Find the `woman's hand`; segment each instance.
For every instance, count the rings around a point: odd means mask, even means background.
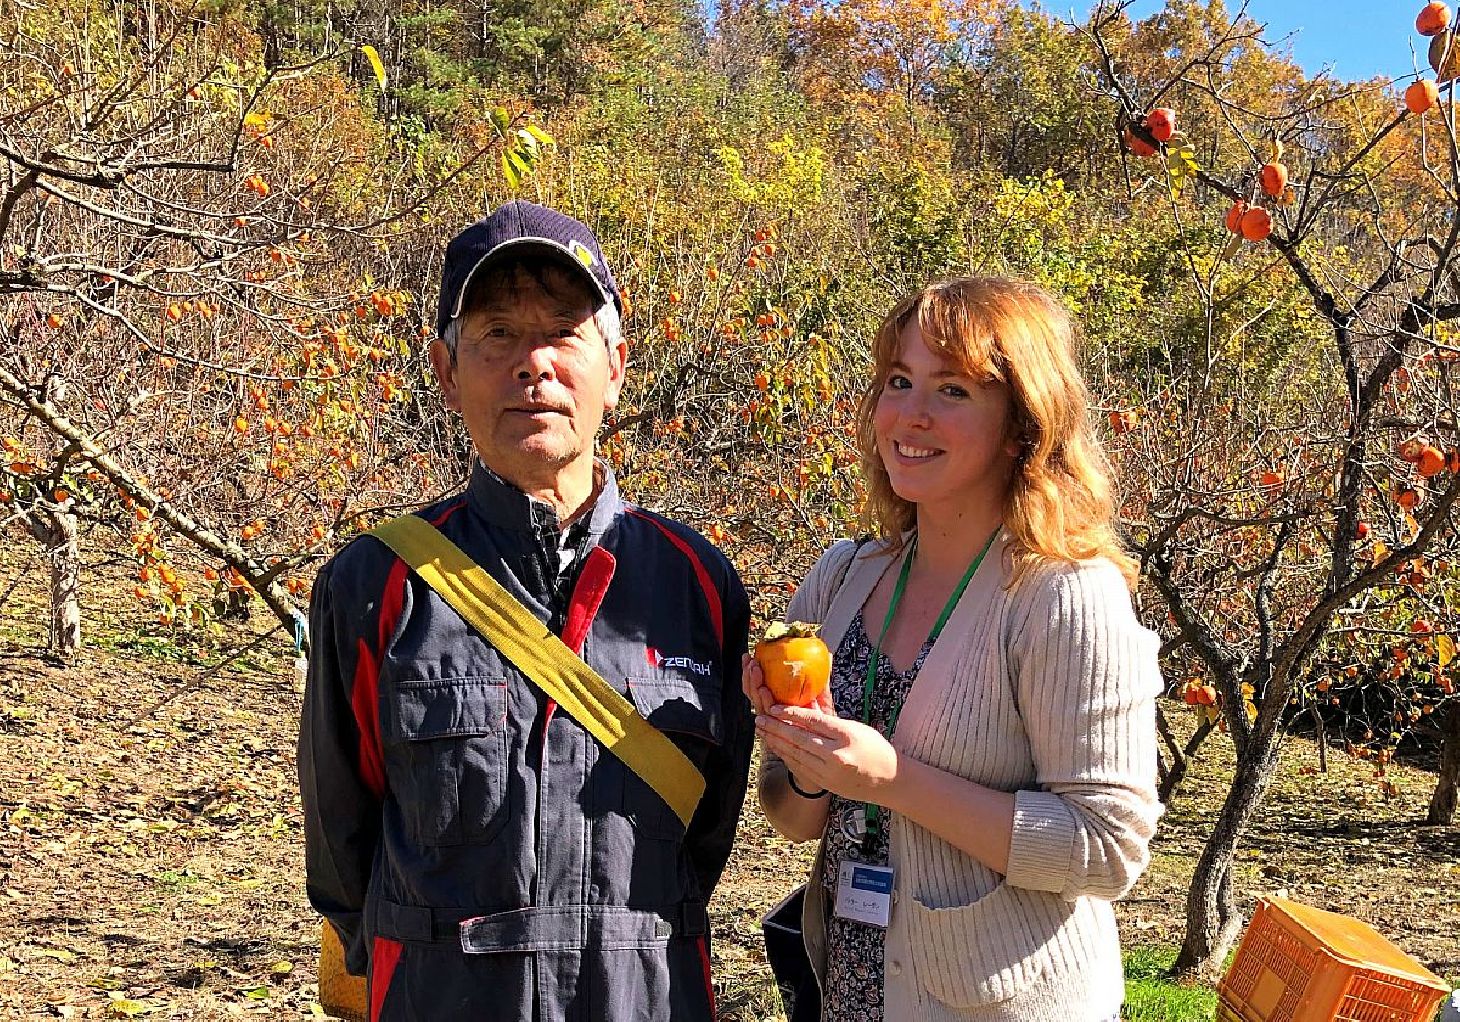
[[[757,717],[767,714],[775,701],[764,681],[763,671],[750,653],[744,653],[742,657],[742,688]]]
[[[831,712],[829,695],[825,695],[812,707],[804,708],[775,705],[757,717],[757,729],[769,750],[781,758],[803,788],[825,788],[847,799],[888,805],[891,786],[899,779],[900,754],[876,729],[857,721],[841,719]]]

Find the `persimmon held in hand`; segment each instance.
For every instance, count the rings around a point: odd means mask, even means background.
[[[761,667],[766,685],[778,703],[797,706],[809,706],[826,688],[830,678],[831,658],[827,646],[816,634],[818,625],[799,622],[784,623],[775,622],[768,627],[764,639],[755,646],[754,657]]]

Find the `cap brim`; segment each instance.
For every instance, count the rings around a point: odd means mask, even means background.
[[[450,318],[454,320],[461,315],[464,301],[477,275],[493,264],[527,250],[537,250],[555,257],[558,262],[574,270],[591,286],[592,292],[600,300],[595,310],[605,304],[615,303],[615,297],[608,292],[599,280],[565,245],[547,238],[535,237],[522,237],[503,242],[481,258],[467,274],[457,294]]]

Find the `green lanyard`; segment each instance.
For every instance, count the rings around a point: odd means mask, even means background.
[[[869,657],[863,696],[862,723],[870,725],[871,703],[875,687],[881,647],[903,597],[916,551],[917,539],[915,534],[900,571],[885,617],[879,637]],[[947,601],[924,644],[935,643],[1000,530],[996,528],[969,566]],[[868,802],[864,807],[866,829],[863,840],[864,852],[870,855],[875,836],[880,827],[880,806]],[[890,740],[895,729],[902,706],[900,700],[889,715],[885,736]]]

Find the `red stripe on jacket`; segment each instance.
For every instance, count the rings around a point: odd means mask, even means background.
[[[567,611],[562,637],[563,642],[575,653],[581,655],[584,642],[608,589],[616,568],[616,560],[612,553],[600,546],[595,546],[589,553],[574,588]]]
[[[616,568],[616,560],[610,551],[596,545],[590,552],[574,588],[567,611],[562,637],[563,642],[576,654],[582,655],[583,645],[605,597]],[[546,706],[543,730],[543,756],[546,751],[546,732],[558,705],[550,697]]]
[[[402,951],[402,943],[391,939],[376,936],[373,943],[373,951],[368,989],[370,997],[370,1022],[378,1022],[385,999]]]
[[[359,772],[367,786],[378,799],[384,794],[384,769],[380,733],[378,690],[380,661],[387,643],[399,622],[404,600],[404,589],[409,567],[398,557],[392,565],[382,593],[377,644],[373,647],[362,637],[358,640],[356,673],[352,684],[351,703],[359,734]]]
[[[717,1010],[711,970],[711,962],[706,937],[702,934],[698,938],[696,943],[699,951],[703,970],[703,975],[710,1011],[710,1016],[713,1021],[717,1016]]]
[[[362,637],[358,640],[356,673],[352,681],[351,704],[360,737],[359,760],[360,775],[376,798],[383,797],[385,781],[380,732],[378,692],[380,664],[387,646],[399,623],[404,603],[405,588],[410,569],[404,560],[397,557],[393,562],[381,594],[377,638],[374,648]],[[438,527],[466,504],[464,498],[449,507],[430,524]]]
[[[718,646],[724,647],[723,625],[723,613],[720,595],[711,578],[707,569],[690,544],[654,517],[636,508],[628,508],[627,512],[655,526],[689,559],[709,606]]]

